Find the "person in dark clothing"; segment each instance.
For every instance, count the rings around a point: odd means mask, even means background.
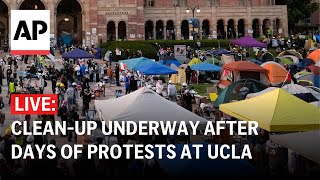
[[[76,111],[76,107],[77,109],[76,105],[73,105],[71,111],[69,113],[68,123],[68,127],[73,127],[74,129],[75,125],[75,122],[78,121],[79,121],[79,116],[77,112]],[[68,130],[68,142],[72,142],[72,137],[74,133],[75,135],[75,143],[77,140],[77,135],[76,135],[74,130]]]
[[[27,55],[23,56],[23,57],[25,65],[26,64],[28,64],[28,61],[29,57],[30,56]]]
[[[54,95],[56,91],[56,89],[55,91],[57,81],[57,77],[55,73],[54,73],[51,78],[52,84],[52,91]]]
[[[192,112],[192,97],[189,91],[190,90],[186,90],[184,93],[183,97],[185,102],[186,108],[188,110]]]
[[[186,78],[186,83],[189,84],[190,84],[191,77],[192,73],[192,71],[190,67],[191,66],[187,66],[186,70],[185,68]]]
[[[65,99],[62,103],[61,107],[58,109],[58,116],[61,117],[61,121],[63,122],[67,122],[68,117],[68,113],[67,102]],[[61,134],[62,137],[65,137],[66,135]]]
[[[0,66],[0,86],[4,85],[3,84],[3,77],[4,79],[3,72],[3,68],[4,67]]]
[[[133,74],[130,78],[130,89],[129,93],[134,91],[137,90],[137,82],[134,77]]]
[[[30,72],[29,70],[30,74],[35,75],[37,71],[37,69],[33,63],[32,64],[30,68]]]
[[[7,75],[7,83],[9,86],[10,79],[12,74],[12,70],[10,65],[9,65],[6,73]]]
[[[116,86],[120,86],[119,76],[120,70],[120,69],[118,62],[115,66],[115,74],[116,82]]]
[[[85,115],[85,113],[89,108],[89,103],[91,102],[91,98],[92,94],[91,94],[89,89],[87,89],[84,91],[83,98],[83,104],[82,115]]]

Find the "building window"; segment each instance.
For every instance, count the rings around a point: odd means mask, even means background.
[[[153,7],[154,5],[154,0],[146,0],[145,3],[146,1],[145,6],[149,7]]]
[[[178,6],[179,4],[178,5],[178,0],[173,0],[173,4],[174,6]]]
[[[220,6],[220,0],[214,0],[214,5],[216,6]]]
[[[244,0],[239,0],[239,6],[243,6],[244,4]]]
[[[180,6],[187,6],[186,0],[180,0]]]
[[[206,6],[211,6],[212,4],[212,0],[206,0]]]

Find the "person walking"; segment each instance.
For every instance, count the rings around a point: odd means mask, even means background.
[[[191,66],[187,66],[186,70],[185,68],[186,78],[186,83],[189,84],[190,84],[191,80],[192,71],[190,67]]]
[[[168,93],[169,100],[174,102],[176,101],[177,91],[176,87],[170,79],[169,82],[169,83],[167,91]]]
[[[113,71],[111,66],[109,66],[108,69],[107,73],[110,85],[110,87],[113,82]]]
[[[67,96],[67,107],[69,111],[71,110],[72,106],[74,103],[75,92],[74,89],[70,83],[66,92]]]
[[[120,71],[120,68],[118,63],[116,63],[115,68],[115,74],[116,82],[116,86],[120,86],[120,82],[119,78],[120,74],[119,75]]]

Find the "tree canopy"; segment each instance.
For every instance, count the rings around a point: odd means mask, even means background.
[[[276,0],[276,5],[287,5],[288,13],[288,17],[289,27],[294,27],[294,24],[298,23],[299,21],[304,19],[310,17],[311,14],[319,8],[319,5],[315,2],[312,0]]]

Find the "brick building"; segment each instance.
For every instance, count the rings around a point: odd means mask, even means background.
[[[275,0],[0,0],[0,46],[7,42],[9,29],[10,10],[19,9],[46,9],[51,11],[51,34],[58,38],[62,32],[70,33],[73,37],[75,44],[94,44],[102,41],[122,39],[133,40],[156,39],[189,39],[194,29],[190,30],[189,21],[193,11],[195,17],[199,19],[199,27],[197,31],[200,38],[232,38],[242,36],[248,33],[253,33],[254,36],[261,36],[270,29],[269,33],[276,34],[280,33],[285,36],[288,36],[287,7],[275,5]],[[190,10],[194,7],[194,11]]]

